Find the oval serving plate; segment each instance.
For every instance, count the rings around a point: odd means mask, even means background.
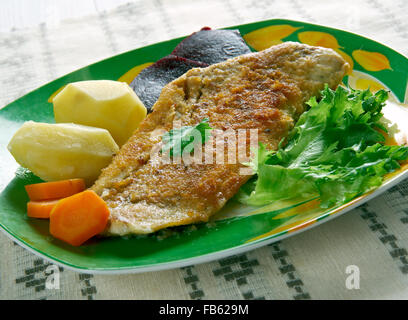
[[[139,237],[94,239],[79,247],[72,247],[50,236],[47,221],[28,218],[26,214],[27,196],[23,185],[42,181],[30,172],[18,166],[6,148],[13,133],[26,121],[54,122],[51,100],[53,95],[69,82],[92,79],[109,79],[130,82],[138,72],[151,63],[170,53],[182,38],[178,38],[141,48],[115,56],[76,71],[43,86],[8,105],[0,111],[0,227],[9,237],[34,253],[57,264],[79,271],[93,273],[131,273],[167,269],[205,262],[250,250],[282,239],[308,229],[342,214],[378,195],[408,176],[408,165],[404,165],[397,171],[387,176],[382,186],[339,207],[321,210],[316,199],[299,203],[293,202],[279,202],[263,207],[245,207],[231,200],[209,223],[177,228],[170,231]],[[408,59],[384,45],[354,34],[326,27],[288,20],[271,20],[227,28],[239,30],[254,52],[285,41],[295,41],[332,48],[344,57],[355,68],[344,78],[344,83],[359,89],[369,88],[373,90],[384,88],[390,91],[391,103],[384,108],[384,114],[392,122],[408,119],[408,112],[403,105],[408,99],[407,85]],[[406,143],[407,135],[400,123],[400,130],[388,143]]]

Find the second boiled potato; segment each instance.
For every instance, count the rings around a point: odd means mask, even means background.
[[[55,120],[58,123],[73,123],[102,128],[107,129],[119,146],[123,145],[128,139],[146,116],[147,111],[143,104],[127,83],[108,80],[92,80],[71,83],[55,96],[53,100]]]
[[[77,178],[85,179],[88,185],[92,184],[98,177],[102,169],[106,167],[112,160],[113,155],[117,153],[119,149],[109,132],[105,129],[86,126],[69,123],[59,124],[41,123],[29,121],[23,124],[13,136],[8,146],[8,149],[18,163],[22,166],[30,170],[36,175],[45,181],[53,181]]]

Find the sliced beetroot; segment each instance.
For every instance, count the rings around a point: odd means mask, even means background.
[[[154,104],[157,100],[163,87],[168,83],[182,75],[190,69],[197,67],[206,67],[209,65],[204,63],[190,60],[185,58],[172,55],[168,55],[147,68],[143,69],[130,85],[135,92],[144,104],[150,113]]]
[[[238,30],[212,30],[206,27],[192,34],[179,43],[172,53],[174,55],[187,58],[191,60],[200,61],[209,64],[213,64],[224,61],[230,58],[251,52],[249,48],[246,44]]]
[[[248,53],[251,51],[241,36],[239,30],[212,30],[208,27],[204,27],[199,31],[192,34],[180,42],[176,47],[171,54],[161,59],[154,64],[143,70],[137,76],[130,85],[144,104],[150,113],[154,104],[157,100],[163,87],[168,83],[182,75],[190,69],[196,67],[206,67],[211,64],[217,63],[233,57]]]

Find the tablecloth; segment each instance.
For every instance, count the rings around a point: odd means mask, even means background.
[[[210,262],[172,270],[125,275],[91,275],[60,268],[60,289],[47,289],[45,285],[49,263],[31,253],[0,233],[0,299],[408,299],[408,179],[368,203],[342,216],[282,241],[242,254]],[[275,18],[299,20],[338,28],[363,35],[387,45],[403,54],[408,55],[408,5],[407,1],[350,0],[334,1],[290,0],[286,1],[254,0],[176,0],[168,1],[162,0],[146,1],[138,0],[107,11],[100,11],[92,15],[60,21],[51,25],[44,23],[32,28],[16,28],[0,34],[0,107],[45,83],[71,71],[110,56],[156,42],[188,34],[205,26],[216,28]],[[357,270],[359,274],[358,284],[350,285],[350,275]]]

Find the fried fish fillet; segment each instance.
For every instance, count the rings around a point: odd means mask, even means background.
[[[209,118],[210,127],[222,130],[258,129],[258,141],[263,143],[270,149],[276,149],[281,139],[286,137],[305,107],[305,103],[311,96],[318,95],[326,82],[332,89],[339,84],[350,66],[334,50],[291,42],[287,42],[256,53],[247,54],[204,68],[194,68],[165,86],[151,113],[142,123],[139,128],[114,158],[112,162],[103,172],[92,188],[98,194],[105,200],[111,211],[109,222],[104,234],[109,235],[146,234],[168,227],[206,221],[227,202],[251,176],[239,174],[243,164],[208,164],[162,163],[151,158],[151,149],[161,141],[162,135],[156,133],[171,130],[175,119],[183,126],[194,126],[205,118]]]

